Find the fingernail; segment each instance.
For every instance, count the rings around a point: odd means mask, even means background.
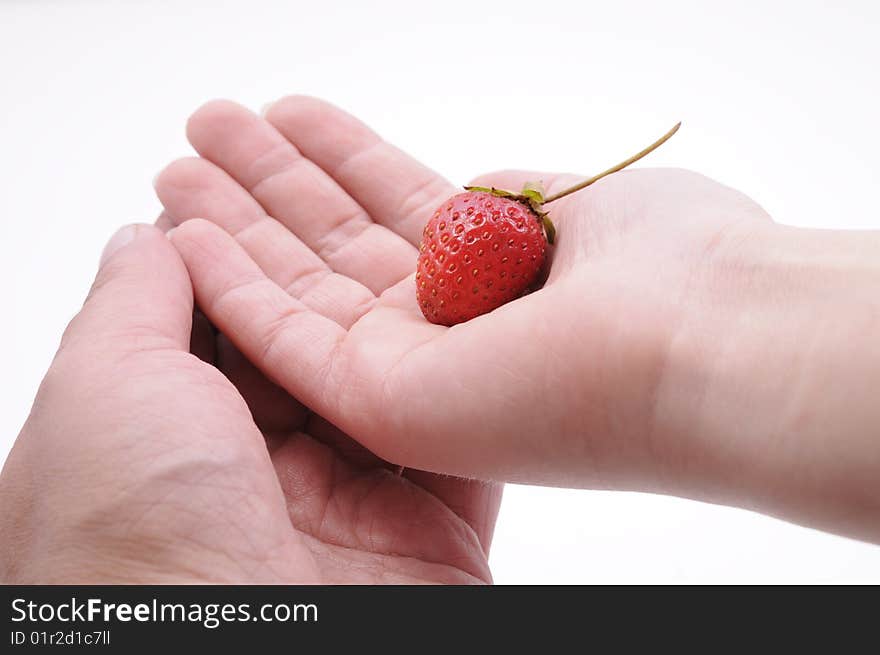
[[[123,247],[131,242],[136,238],[139,227],[136,223],[119,229],[110,239],[103,250],[100,260],[100,264],[102,267],[112,255]]]

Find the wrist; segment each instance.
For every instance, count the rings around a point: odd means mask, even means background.
[[[658,404],[658,422],[673,445],[674,478],[682,487],[674,492],[744,506],[867,539],[880,540],[876,511],[880,506],[880,438],[880,403],[876,402],[880,378],[880,233],[800,229],[763,223],[727,236],[698,276],[674,339]]]

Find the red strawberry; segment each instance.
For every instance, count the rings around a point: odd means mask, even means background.
[[[435,211],[424,229],[415,279],[417,299],[421,311],[430,322],[449,326],[472,319],[521,296],[533,286],[544,263],[548,244],[554,242],[555,228],[543,210],[544,205],[582,189],[605,176],[620,170],[649,153],[670,138],[679,128],[680,122],[658,141],[628,160],[570,188],[546,198],[540,185],[527,184],[519,194],[493,188],[465,187],[466,191],[450,198]]]
[[[450,198],[433,215],[425,227],[416,276],[417,298],[423,313],[433,323],[452,325],[488,312],[522,295],[534,282],[544,262],[547,244],[541,219],[527,203],[508,197],[501,197],[485,191],[466,191]]]

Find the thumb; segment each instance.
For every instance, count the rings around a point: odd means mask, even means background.
[[[170,348],[188,351],[192,319],[193,297],[188,273],[176,250],[160,230],[151,225],[135,224],[121,228],[108,242],[102,254],[99,271],[84,306],[67,330],[62,345],[74,340],[83,340],[103,351],[124,352]]]

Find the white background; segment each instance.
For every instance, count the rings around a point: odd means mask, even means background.
[[[879,228],[880,78],[880,2],[858,2],[583,2],[300,2],[238,1],[164,2],[0,0],[0,263],[4,295],[0,325],[0,457],[4,457],[27,414],[34,393],[66,323],[84,298],[106,238],[122,223],[153,220],[159,209],[149,181],[171,159],[189,152],[182,130],[188,114],[208,98],[230,97],[254,108],[292,91],[322,96],[356,113],[384,135],[460,184],[488,169],[515,167],[594,173],[630,154],[682,119],[684,129],[645,164],[691,167],[744,191],[762,203],[778,221],[802,226]],[[649,495],[508,487],[491,559],[498,582],[771,582],[880,581],[880,549],[732,509]]]

